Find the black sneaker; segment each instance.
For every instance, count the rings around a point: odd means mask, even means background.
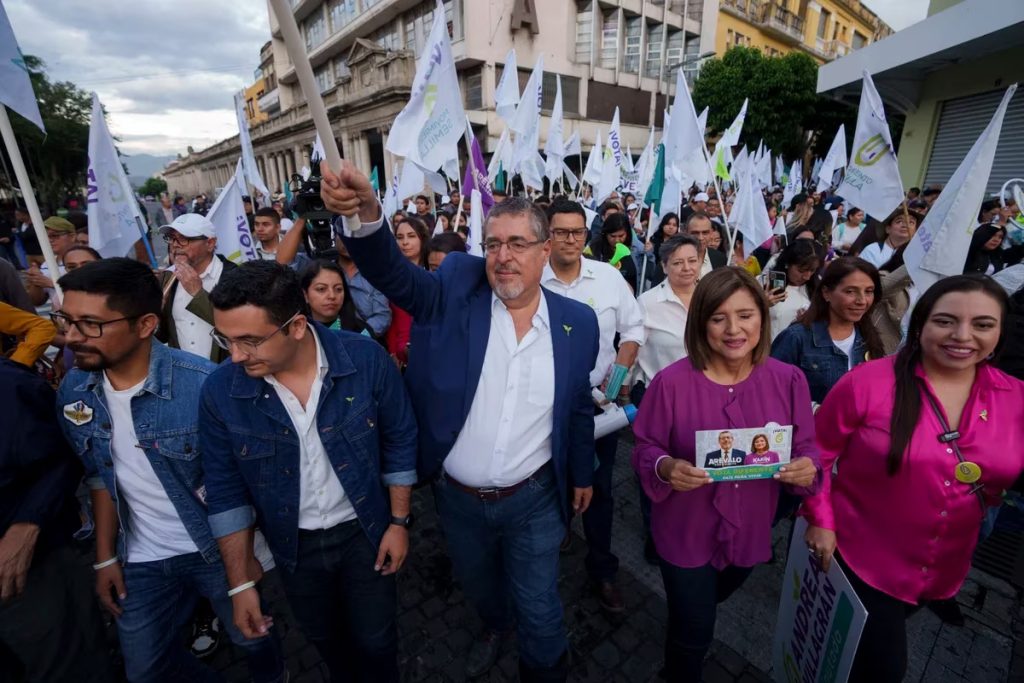
[[[222,634],[219,618],[212,616],[198,616],[193,623],[190,644],[191,653],[198,658],[205,658],[211,656],[218,648],[221,640]]]
[[[477,678],[487,673],[495,664],[500,653],[502,634],[494,631],[486,631],[472,645],[466,658],[466,674],[469,679]]]

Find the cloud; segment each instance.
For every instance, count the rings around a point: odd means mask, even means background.
[[[270,36],[266,3],[262,0],[153,0],[133,3],[116,0],[4,0],[22,51],[43,58],[51,79],[72,81],[84,89],[97,91],[107,110],[111,132],[122,141],[118,144],[125,152],[161,154],[184,152],[188,145],[200,149],[237,133],[232,96],[251,82],[259,61],[259,49]]]
[[[929,0],[861,0],[865,5],[896,31],[903,29],[926,18],[929,4]]]

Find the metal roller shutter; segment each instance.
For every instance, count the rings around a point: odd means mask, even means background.
[[[938,127],[924,180],[924,186],[944,185],[950,178],[991,119],[1002,98],[1005,91],[1001,89],[982,94],[943,101]],[[986,193],[996,193],[1004,182],[1010,178],[1024,176],[1024,97],[1017,94],[1010,102],[1004,121]]]

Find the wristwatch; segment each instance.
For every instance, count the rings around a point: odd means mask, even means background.
[[[413,521],[413,516],[410,512],[410,514],[403,517],[396,516],[392,515],[390,519],[390,524],[399,526],[407,529],[411,528]]]

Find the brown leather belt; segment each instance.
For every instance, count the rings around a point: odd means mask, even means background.
[[[513,485],[505,487],[475,487],[469,486],[460,482],[446,472],[444,474],[445,480],[456,488],[477,498],[482,501],[492,502],[507,498],[525,486],[532,480],[551,466],[550,461],[525,479]]]

